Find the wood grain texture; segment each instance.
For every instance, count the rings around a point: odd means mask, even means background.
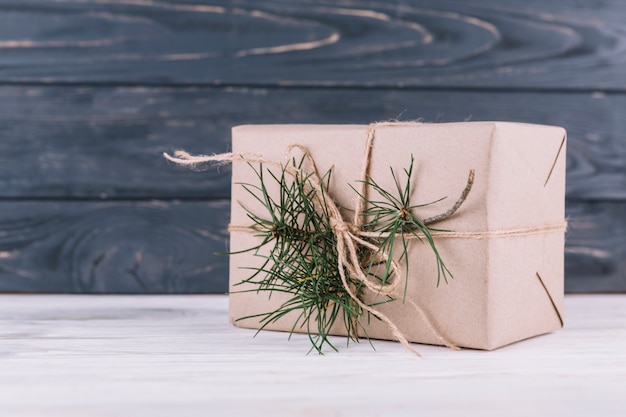
[[[224,0],[0,0],[0,82],[183,83],[342,86],[414,86],[567,89],[598,89],[625,90],[626,36],[622,28],[626,22],[626,4],[619,0],[586,2],[522,0],[468,2],[461,0],[395,0],[391,1],[323,0],[228,1]]]
[[[228,278],[227,259],[213,254],[227,251],[228,201],[204,202],[173,202],[151,201],[127,202],[60,202],[7,202],[0,204],[0,291],[17,292],[157,293],[226,292]]]
[[[200,174],[176,167],[162,159],[161,152],[182,148],[194,153],[226,152],[230,145],[230,129],[233,125],[249,123],[363,123],[400,117],[404,120],[421,118],[425,121],[505,120],[560,125],[568,130],[568,164],[567,195],[569,199],[626,200],[626,95],[615,94],[563,93],[445,92],[378,90],[290,89],[134,88],[51,87],[0,87],[0,198],[228,198],[230,194],[229,166],[208,170]]]
[[[228,258],[213,253],[228,251],[227,227],[229,216],[229,202],[122,202],[54,202],[39,202],[5,202],[0,205],[0,292],[139,293],[186,293],[227,292]],[[589,202],[569,201],[567,205],[570,227],[566,241],[566,292],[626,292],[626,203]]]
[[[566,292],[619,292],[626,293],[626,202],[616,203],[594,202],[577,203],[571,202],[566,207],[566,211],[569,218],[569,230],[566,236],[566,247],[565,251],[566,261]]]
[[[225,249],[229,179],[228,166],[199,173],[172,166],[160,154],[180,147],[197,154],[228,151],[231,126],[246,123],[361,123],[389,119],[436,121],[503,120],[562,125],[569,132],[567,194],[571,226],[566,249],[567,291],[626,291],[626,50],[626,3],[619,0],[588,1],[488,0],[469,2],[458,0],[235,0],[0,0],[0,291],[89,292],[190,292],[223,291],[226,287],[226,259],[209,256],[212,251]]]
[[[253,338],[255,331],[235,328],[228,323],[226,296],[14,296],[0,296],[0,370],[0,414],[13,417],[96,417],[132,415],[136,417],[223,416],[235,417],[352,416],[463,416],[467,415],[525,417],[533,415],[622,417],[626,402],[623,394],[626,383],[626,295],[566,296],[565,301],[566,327],[554,333],[531,339],[490,352],[470,350],[453,351],[442,347],[414,345],[424,356],[418,360],[395,342],[374,341],[375,351],[367,343],[351,344],[348,349],[341,338],[331,338],[341,350],[322,356],[306,354],[310,343],[305,335],[294,335],[288,342],[286,333],[264,332]]]

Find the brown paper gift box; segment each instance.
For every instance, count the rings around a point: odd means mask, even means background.
[[[415,157],[412,204],[426,203],[448,196],[445,201],[421,209],[415,214],[424,218],[444,212],[452,205],[465,186],[469,169],[475,169],[475,183],[467,199],[454,216],[440,223],[435,227],[458,232],[503,232],[564,224],[565,166],[565,130],[558,127],[504,122],[468,122],[439,124],[404,123],[378,126],[375,131],[369,171],[371,177],[388,190],[395,190],[389,167],[398,172],[409,166],[411,154]],[[438,286],[435,258],[428,245],[412,240],[409,250],[410,267],[406,296],[422,308],[438,331],[458,346],[490,350],[527,338],[562,328],[564,280],[564,230],[557,228],[545,232],[475,239],[467,238],[436,239],[437,249],[455,278]],[[233,152],[251,152],[273,161],[284,161],[286,150],[290,144],[299,144],[308,148],[320,172],[333,168],[329,192],[342,207],[355,207],[357,195],[347,184],[357,188],[369,125],[246,125],[233,128]],[[230,318],[238,327],[259,328],[258,319],[236,320],[242,317],[272,311],[284,301],[280,293],[249,292],[230,294]],[[376,307],[396,324],[409,341],[430,344],[441,344],[417,313],[400,299]],[[250,225],[242,204],[249,210],[263,212],[239,183],[258,183],[253,170],[244,162],[233,162],[231,225]],[[250,275],[248,267],[260,265],[261,259],[249,253],[230,256],[230,292],[251,288],[237,284]],[[254,234],[244,231],[231,231],[231,251],[246,250],[259,242]],[[377,339],[395,339],[389,328],[380,320],[364,321],[368,336]],[[265,328],[270,330],[291,331],[295,316],[287,316]],[[338,319],[332,334],[345,335],[342,321]],[[365,301],[375,301],[376,297],[370,294]]]

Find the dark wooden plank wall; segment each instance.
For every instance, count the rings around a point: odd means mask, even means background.
[[[225,291],[227,276],[226,257],[213,257],[212,252],[226,250],[229,197],[229,167],[197,173],[169,165],[160,155],[177,147],[203,153],[228,151],[231,125],[247,123],[360,123],[393,118],[433,121],[508,120],[561,125],[569,131],[567,205],[571,226],[566,239],[566,287],[568,291],[626,291],[626,13],[626,3],[619,1],[524,1],[520,0],[448,1],[315,1],[17,0],[0,0],[0,291],[35,292],[198,292]]]

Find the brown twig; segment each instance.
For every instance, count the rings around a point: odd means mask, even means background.
[[[469,173],[467,184],[460,197],[451,208],[447,211],[443,213],[423,220],[424,225],[428,225],[433,224],[444,220],[452,216],[460,207],[463,204],[471,190],[474,182],[475,170],[471,169]]]

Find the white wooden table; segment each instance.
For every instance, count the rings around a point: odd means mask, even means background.
[[[375,341],[376,352],[365,342],[324,356],[306,355],[309,345],[305,335],[294,335],[289,342],[285,333],[263,332],[253,339],[254,331],[235,328],[228,323],[226,296],[136,296],[0,295],[0,416],[81,416],[331,416],[533,416],[626,416],[626,295],[584,295],[566,297],[566,328],[556,333],[531,339],[491,352],[464,350],[457,352],[438,347],[417,345],[424,357],[420,360],[409,354],[398,343]]]

